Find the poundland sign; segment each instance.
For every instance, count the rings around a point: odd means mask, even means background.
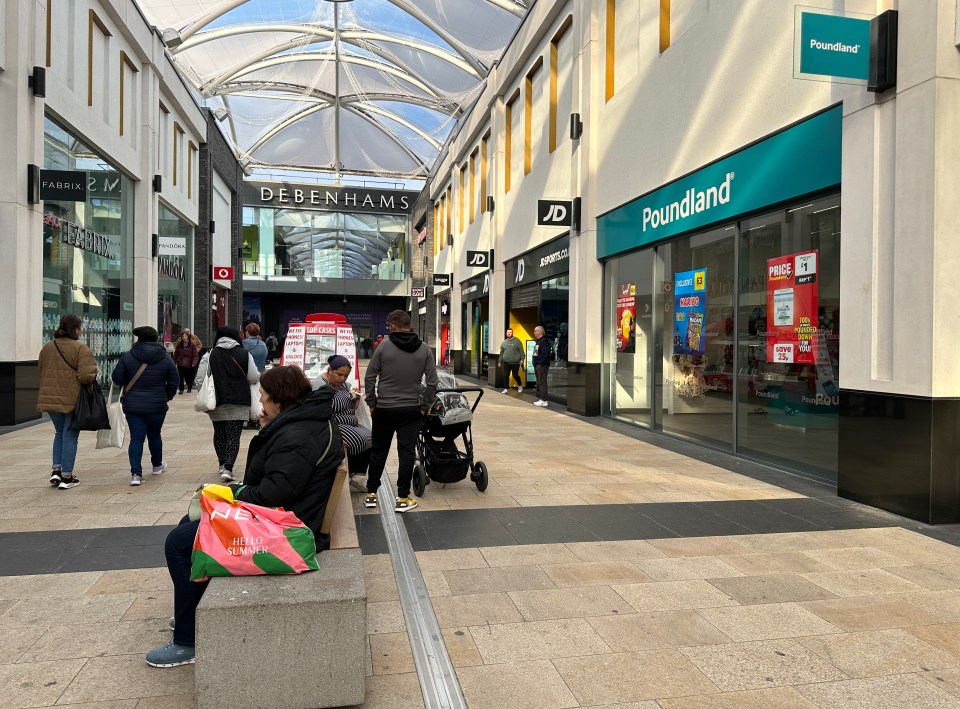
[[[683,233],[737,217],[750,212],[839,185],[841,176],[841,109],[839,105],[672,182],[598,218],[597,258],[602,259]]]
[[[870,21],[865,19],[809,12],[800,12],[800,73],[847,78],[867,81],[869,77],[870,31]]]

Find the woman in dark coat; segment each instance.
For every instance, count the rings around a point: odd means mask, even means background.
[[[281,507],[292,512],[314,532],[318,552],[328,548],[329,540],[320,530],[338,467],[343,458],[343,446],[332,416],[331,403],[334,391],[326,386],[314,392],[302,371],[293,365],[267,370],[260,380],[262,411],[260,418],[261,430],[251,441],[243,484],[231,484],[235,499],[269,507]],[[174,587],[174,641],[150,651],[146,657],[148,664],[157,667],[170,667],[193,663],[195,659],[195,610],[208,583],[190,581],[191,554],[200,522],[186,518],[168,535],[165,546],[166,560]]]
[[[125,389],[122,399],[122,406],[130,432],[129,455],[132,487],[142,484],[142,461],[144,438],[149,442],[153,475],[160,475],[166,467],[163,460],[161,431],[168,408],[168,402],[176,394],[179,378],[177,368],[159,341],[159,332],[151,326],[143,326],[132,330],[137,339],[133,347],[122,355],[112,375],[113,383]]]
[[[193,377],[200,360],[200,355],[189,332],[183,331],[180,336],[173,353],[173,359],[180,376],[179,393],[183,394],[185,389],[191,393],[194,384]]]

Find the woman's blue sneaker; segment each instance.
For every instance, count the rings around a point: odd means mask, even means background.
[[[155,648],[146,654],[146,662],[150,665],[155,667],[164,668],[174,667],[187,664],[193,664],[195,661],[195,646],[182,645],[171,642],[171,643]]]

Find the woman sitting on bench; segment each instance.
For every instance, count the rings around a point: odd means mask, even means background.
[[[329,536],[320,532],[337,469],[343,457],[343,446],[336,426],[331,424],[333,390],[326,386],[312,392],[310,382],[297,366],[280,366],[264,372],[259,381],[263,411],[260,417],[261,430],[250,443],[243,484],[231,484],[235,499],[267,507],[281,507],[292,512],[314,532],[318,552],[328,548]],[[172,667],[195,662],[195,611],[209,582],[190,582],[192,550],[200,522],[184,517],[178,526],[169,533],[165,545],[166,562],[174,587],[173,642],[153,649],[145,655],[147,663],[155,667]]]

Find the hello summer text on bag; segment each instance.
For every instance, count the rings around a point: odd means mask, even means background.
[[[200,523],[192,554],[191,581],[203,581],[212,576],[242,576],[272,574],[296,574],[318,568],[314,535],[293,513],[235,500],[229,486],[209,485],[204,487],[199,498],[201,513]]]

